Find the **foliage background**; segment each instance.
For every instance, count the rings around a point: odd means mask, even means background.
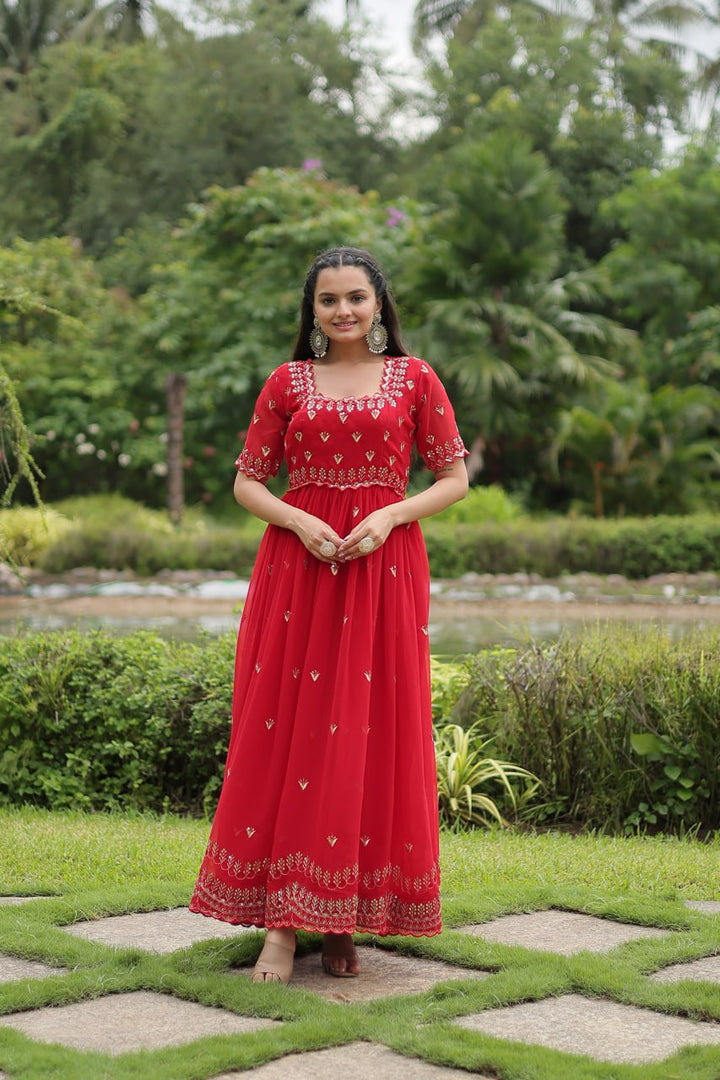
[[[30,0],[15,0],[0,9],[0,361],[23,409],[46,502],[88,492],[118,492],[156,507],[164,504],[169,469],[165,379],[178,371],[188,378],[182,465],[187,501],[222,515],[252,402],[265,376],[290,354],[305,266],[320,248],[343,241],[372,248],[387,269],[399,302],[409,347],[432,362],[449,386],[466,442],[473,482],[502,487],[529,510],[608,516],[675,514],[717,510],[720,461],[720,172],[718,165],[718,58],[678,47],[679,26],[713,29],[719,13],[693,4],[558,4],[420,1],[416,8],[415,44],[425,83],[413,92],[394,73],[358,13],[334,30],[311,2],[232,0],[197,3],[191,26],[154,3],[47,0],[39,19]],[[14,473],[10,398],[0,403],[5,479]],[[27,479],[15,494],[23,501],[33,496]]]

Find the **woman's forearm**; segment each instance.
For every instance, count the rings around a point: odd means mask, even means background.
[[[390,506],[395,526],[434,515],[465,497],[468,489],[467,472],[463,460],[459,459],[451,464],[435,473],[436,479],[429,489]]]
[[[268,523],[295,531],[302,518],[306,516],[304,511],[298,509],[288,504],[268,491],[263,483],[239,472],[236,478],[233,491],[234,496],[237,502],[255,516]]]

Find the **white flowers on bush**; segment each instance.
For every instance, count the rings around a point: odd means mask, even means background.
[[[162,477],[166,476],[168,472],[168,468],[166,463],[162,462],[158,462],[152,465],[152,472],[157,476]]]
[[[117,460],[119,465],[124,468],[130,465],[132,459],[130,455],[125,453],[120,453]]]
[[[82,455],[86,455],[94,454],[96,449],[94,445],[89,442],[83,441],[77,445],[76,449],[77,453]]]

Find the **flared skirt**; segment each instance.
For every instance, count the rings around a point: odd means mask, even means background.
[[[233,720],[222,791],[191,905],[191,910],[232,923],[270,927],[289,926],[319,932],[430,935],[440,932],[437,784],[431,716],[428,627],[429,575],[426,551],[419,524],[415,522],[395,528],[380,549],[348,564],[327,565],[314,558],[291,531],[269,525],[259,549],[239,630],[233,701]],[[325,520],[343,537],[368,513],[399,498],[391,489],[377,486],[348,489],[309,485],[288,492],[283,499]]]

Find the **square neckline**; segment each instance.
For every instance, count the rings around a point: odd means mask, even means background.
[[[348,395],[340,397],[335,397],[322,393],[318,388],[315,378],[314,361],[308,359],[312,395],[317,398],[338,403],[346,402],[367,401],[383,396],[386,392],[392,357],[384,355],[379,383],[376,390],[370,394],[360,395]]]

